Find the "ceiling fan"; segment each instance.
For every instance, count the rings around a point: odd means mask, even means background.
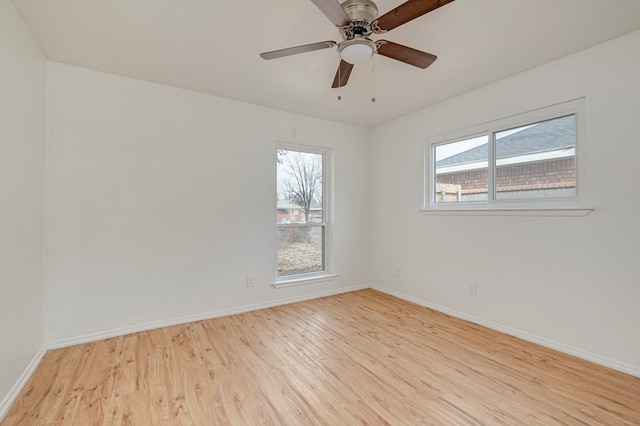
[[[327,17],[338,29],[343,39],[341,42],[325,41],[261,53],[262,58],[268,60],[337,46],[341,60],[331,88],[342,87],[346,85],[354,64],[368,59],[375,53],[424,69],[433,63],[438,58],[434,55],[386,40],[372,40],[368,37],[373,34],[382,34],[449,3],[455,0],[409,0],[378,18],[378,10],[376,4],[370,0],[346,0],[340,4],[335,0],[311,0]]]

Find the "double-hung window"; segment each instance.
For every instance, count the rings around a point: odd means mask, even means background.
[[[276,283],[309,280],[327,276],[331,273],[329,250],[329,220],[328,189],[330,154],[328,150],[292,145],[278,144],[276,160],[277,168],[277,201],[276,221],[277,243],[277,270]]]
[[[584,192],[582,175],[583,133],[583,100],[576,100],[499,120],[430,140],[426,150],[426,178],[425,207],[427,211],[520,210],[574,210],[586,213],[589,209],[582,209],[578,197]]]

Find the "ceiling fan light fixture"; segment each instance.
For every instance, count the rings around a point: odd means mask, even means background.
[[[358,39],[347,40],[341,43],[338,49],[341,59],[350,64],[354,64],[362,62],[370,58],[376,51],[376,44],[371,40],[363,38],[356,38]]]

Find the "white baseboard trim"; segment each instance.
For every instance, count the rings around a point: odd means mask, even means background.
[[[23,372],[4,398],[0,402],[0,422],[1,422],[11,406],[30,378],[47,351],[47,347],[43,345],[34,356]]]
[[[80,336],[55,340],[47,342],[47,349],[51,350],[95,341],[159,328],[183,324],[198,321],[232,315],[289,304],[324,297],[370,288],[370,284],[363,284],[361,285],[353,286],[319,292],[257,304],[248,305],[176,318],[159,321],[127,327],[92,333]]]
[[[372,289],[385,293],[452,316],[461,319],[534,343],[571,355],[575,356],[618,371],[638,377],[640,377],[640,366],[633,365],[590,352],[549,339],[545,338],[523,331],[467,314],[439,305],[390,289],[372,284]]]

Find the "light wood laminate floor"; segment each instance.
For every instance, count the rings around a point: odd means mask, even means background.
[[[454,318],[372,290],[365,290],[253,312],[159,329],[56,350],[48,352],[1,425],[353,425],[357,424],[510,425],[596,424],[613,425],[640,425],[640,379]]]

